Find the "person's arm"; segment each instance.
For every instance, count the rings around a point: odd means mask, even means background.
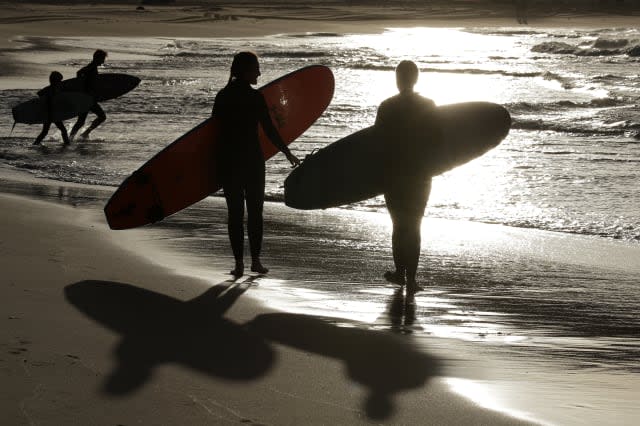
[[[296,166],[300,164],[300,160],[294,155],[291,152],[282,139],[278,131],[272,121],[270,116],[266,102],[261,94],[259,94],[260,106],[260,116],[259,114],[260,123],[265,133],[273,145],[277,147],[286,157],[293,166]]]

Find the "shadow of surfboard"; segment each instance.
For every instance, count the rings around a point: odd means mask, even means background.
[[[269,340],[301,350],[340,360],[344,363],[348,378],[366,388],[368,392],[363,408],[369,419],[382,420],[390,418],[396,409],[393,399],[395,394],[413,389],[418,389],[426,385],[430,379],[439,374],[441,366],[437,358],[418,350],[413,341],[397,333],[376,331],[353,327],[342,327],[334,325],[336,318],[325,318],[299,314],[276,313],[259,315],[248,324],[248,328]]]
[[[247,286],[229,281],[214,286],[201,295],[186,302],[128,284],[105,281],[82,281],[65,287],[65,295],[70,304],[100,324],[122,335],[115,349],[117,365],[103,385],[103,392],[118,396],[125,396],[139,389],[151,378],[154,368],[165,363],[177,363],[209,375],[230,380],[247,381],[254,380],[266,374],[274,364],[276,354],[268,342],[275,342],[300,350],[340,360],[345,364],[348,378],[369,390],[364,404],[364,411],[370,419],[383,419],[391,417],[395,409],[393,397],[397,393],[422,387],[440,371],[440,363],[436,358],[418,350],[411,340],[400,334],[358,328],[337,326],[334,319],[283,313],[261,314],[245,324],[238,324],[221,317],[246,290]]]
[[[260,336],[249,332],[240,325],[222,317],[247,288],[243,285],[229,281],[214,286],[201,295],[186,302],[128,284],[104,281],[82,281],[65,287],[65,296],[72,305],[89,317],[123,336],[115,349],[117,365],[104,384],[103,389],[107,394],[124,395],[139,389],[149,380],[155,367],[168,363],[177,363],[212,376],[239,381],[256,379],[266,373],[274,362],[274,352]]]

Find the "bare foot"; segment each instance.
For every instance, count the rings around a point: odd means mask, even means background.
[[[385,272],[384,277],[389,282],[403,286],[405,285],[405,282],[403,274],[397,271],[389,271]]]
[[[423,289],[425,288],[419,285],[414,281],[408,281],[407,283],[407,287],[406,289],[408,294],[414,294],[417,292],[425,290]]]
[[[256,272],[261,274],[265,274],[269,272],[269,269],[263,266],[259,260],[257,261],[253,261],[252,263],[251,270],[252,272]]]
[[[236,269],[231,270],[230,273],[232,275],[236,278],[243,276],[244,272],[244,264],[242,263],[236,263],[235,268]]]

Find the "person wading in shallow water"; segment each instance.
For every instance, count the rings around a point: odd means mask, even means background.
[[[396,81],[399,93],[381,103],[377,112],[375,127],[385,145],[385,168],[384,173],[385,183],[384,198],[393,223],[392,240],[392,248],[395,270],[386,272],[384,276],[389,281],[403,286],[406,282],[408,292],[413,293],[422,289],[416,282],[416,276],[421,244],[421,225],[431,188],[431,176],[425,174],[424,155],[420,155],[421,149],[427,148],[431,141],[440,139],[440,129],[435,120],[435,105],[433,101],[414,92],[414,87],[418,80],[419,70],[413,61],[403,61],[396,67]]]
[[[244,275],[244,209],[246,200],[248,236],[252,260],[251,271],[263,274],[269,271],[262,264],[260,258],[263,235],[263,211],[265,184],[265,160],[260,145],[258,134],[259,123],[271,142],[282,152],[294,167],[300,164],[299,158],[292,154],[280,136],[270,117],[266,102],[262,94],[251,86],[257,84],[257,78],[261,75],[258,58],[253,52],[240,52],[234,56],[228,83],[216,96],[211,114],[220,120],[221,151],[218,166],[228,210],[228,231],[236,266],[230,273],[236,277]]]
[[[95,87],[98,76],[98,67],[104,63],[108,54],[104,51],[99,49],[94,52],[92,62],[81,69],[77,72],[77,77],[83,80],[83,91],[95,97]],[[94,113],[96,117],[89,127],[81,134],[81,138],[87,138],[92,130],[96,128],[106,120],[106,114],[96,101],[89,111]],[[80,130],[85,123],[88,112],[80,114],[70,133],[71,140],[75,137],[76,133]]]
[[[41,143],[48,133],[52,122],[51,118],[53,114],[53,100],[55,96],[61,92],[61,84],[63,77],[61,73],[56,71],[52,71],[49,77],[50,85],[40,90],[37,94],[45,101],[47,108],[48,120],[43,125],[42,131],[36,138],[32,145],[40,145]],[[64,144],[68,145],[70,142],[66,129],[62,121],[57,121],[53,124],[60,130]]]

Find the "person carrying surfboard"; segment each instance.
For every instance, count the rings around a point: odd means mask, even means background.
[[[77,73],[77,77],[83,79],[84,85],[83,89],[87,93],[93,96],[94,94],[94,88],[98,75],[98,67],[104,64],[108,53],[99,49],[94,52],[92,62],[80,69]],[[81,138],[87,138],[92,130],[96,128],[106,120],[106,114],[98,103],[96,101],[90,109],[96,116],[96,117],[89,127],[81,134]],[[71,141],[75,137],[76,133],[80,130],[85,123],[88,114],[88,110],[87,112],[80,114],[70,133]]]
[[[41,143],[48,133],[52,122],[50,118],[53,116],[53,98],[61,92],[61,84],[63,77],[61,73],[57,71],[52,71],[49,77],[50,85],[37,92],[38,96],[45,101],[46,107],[46,111],[48,119],[43,123],[43,127],[41,133],[36,138],[32,145],[40,145]],[[57,121],[54,123],[60,131],[62,136],[64,145],[68,145],[70,142],[68,134],[63,122],[61,121]]]
[[[414,62],[404,60],[396,68],[396,82],[399,93],[383,101],[378,108],[374,127],[384,142],[386,165],[383,171],[385,180],[384,189],[385,201],[392,220],[392,249],[395,271],[387,271],[384,275],[387,280],[394,283],[407,286],[407,291],[413,293],[422,289],[416,282],[416,276],[421,244],[421,225],[431,188],[431,176],[425,175],[422,156],[418,155],[420,144],[428,144],[439,137],[439,127],[435,121],[436,106],[433,101],[414,92],[414,87],[418,80],[419,70]]]
[[[228,231],[236,266],[230,273],[236,277],[244,275],[244,210],[246,201],[248,236],[252,260],[251,271],[259,273],[267,273],[268,269],[262,265],[260,258],[263,235],[263,211],[265,184],[265,161],[259,142],[258,129],[260,124],[269,139],[286,157],[293,166],[299,165],[300,161],[286,146],[271,119],[266,102],[262,94],[251,86],[257,84],[257,78],[261,75],[258,58],[253,52],[240,52],[233,57],[228,84],[217,93],[212,110],[212,115],[220,120],[221,153],[218,157],[222,184],[228,210]]]

